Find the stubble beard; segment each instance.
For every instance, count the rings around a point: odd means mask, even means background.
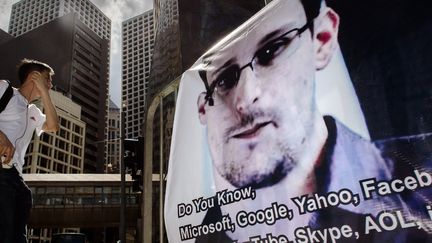
[[[254,156],[254,152],[248,156],[249,158],[240,159],[236,161],[232,160],[222,165],[217,168],[218,171],[229,183],[238,188],[251,187],[257,189],[273,186],[283,180],[297,166],[298,162],[293,157],[291,149],[282,149],[278,143],[279,153],[267,151],[266,156]],[[259,166],[259,164],[268,165],[266,166]],[[277,157],[273,154],[280,154]]]

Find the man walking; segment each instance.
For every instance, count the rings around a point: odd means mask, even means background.
[[[57,114],[48,92],[52,87],[52,77],[54,73],[53,69],[45,63],[33,60],[23,59],[18,66],[18,74],[21,85],[18,89],[12,87],[12,94],[10,98],[6,100],[2,99],[2,102],[6,103],[5,109],[0,113],[0,154],[1,158],[0,177],[0,242],[5,243],[20,243],[27,242],[26,235],[26,226],[32,203],[31,191],[24,182],[22,176],[22,171],[24,163],[24,157],[34,131],[40,136],[44,132],[56,132],[59,128]],[[8,81],[0,80],[0,96],[4,96],[10,88]],[[31,102],[41,98],[44,108],[44,113]]]

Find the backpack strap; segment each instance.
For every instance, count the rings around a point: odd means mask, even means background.
[[[4,110],[9,102],[13,95],[13,89],[8,80],[6,80],[8,84],[8,86],[7,88],[0,99],[0,113]]]

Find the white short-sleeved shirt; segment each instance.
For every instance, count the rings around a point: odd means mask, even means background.
[[[28,102],[17,89],[13,88],[13,96],[4,110],[0,114],[0,129],[8,138],[15,148],[15,152],[11,163],[12,163],[21,175],[24,163],[24,157],[28,146],[31,140],[34,131],[36,130],[36,133],[39,137],[42,133],[42,129],[44,122],[45,124],[46,116],[33,104],[28,104]],[[5,81],[0,79],[0,97],[3,95],[9,84]]]

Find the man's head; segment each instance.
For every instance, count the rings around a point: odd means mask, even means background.
[[[17,67],[18,71],[18,77],[22,86],[28,80],[29,80],[31,75],[33,75],[37,72],[41,74],[46,81],[50,89],[52,86],[52,77],[54,73],[53,69],[48,65],[44,63],[34,60],[26,59],[22,59],[24,60],[21,60]]]
[[[337,41],[338,16],[330,9],[323,6],[318,16],[309,10],[307,17],[302,4],[309,7],[321,1],[305,0],[281,0],[270,10],[265,10],[242,27],[240,37],[231,36],[228,43],[222,43],[205,54],[203,58],[203,68],[199,73],[205,84],[207,91],[201,94],[198,100],[198,108],[201,123],[207,125],[209,143],[214,165],[220,175],[236,187],[253,186],[257,188],[273,185],[287,176],[301,161],[302,156],[307,152],[316,132],[316,123],[323,122],[315,103],[315,71],[324,68],[329,61]]]

